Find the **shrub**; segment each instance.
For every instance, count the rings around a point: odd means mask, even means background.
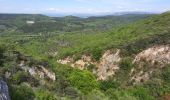
[[[36,96],[36,100],[58,100],[57,96],[53,93],[50,92],[46,90],[44,90],[40,89],[42,90],[37,90],[35,93]]]
[[[10,94],[11,100],[34,100],[35,95],[31,87],[25,84],[21,84],[20,86],[11,86],[10,89]]]
[[[106,91],[107,96],[109,96],[109,99],[112,100],[139,100],[137,98],[128,92],[124,90],[118,90],[110,89]]]
[[[13,82],[17,84],[19,84],[23,82],[26,82],[28,80],[29,74],[25,72],[19,71],[13,75],[12,78]]]
[[[93,91],[89,93],[86,97],[86,100],[109,100],[109,99],[106,95],[105,97],[105,93],[104,95],[101,91],[97,90],[93,90]]]
[[[4,52],[5,52],[4,47],[3,49],[0,45],[0,66],[2,66],[4,62],[4,57],[5,59]]]
[[[98,48],[96,48],[92,50],[92,58],[97,61],[99,61],[102,55],[102,49]]]
[[[82,95],[81,91],[78,90],[73,87],[67,87],[65,90],[65,95],[74,100],[79,100],[82,96]]]
[[[132,59],[128,57],[125,58],[123,58],[119,65],[122,70],[128,70],[126,71],[131,70],[132,66],[133,68]]]
[[[134,96],[138,98],[140,100],[154,100],[154,99],[153,95],[152,97],[149,91],[149,89],[142,87],[138,87],[134,88],[130,91],[133,95]]]
[[[166,65],[162,70],[162,75],[161,76],[163,80],[167,83],[170,83],[170,65]]]
[[[127,80],[129,78],[129,74],[131,70],[134,66],[132,63],[132,59],[128,57],[125,58],[123,58],[120,63],[120,65],[119,63],[120,68],[116,75],[116,78],[120,81],[122,82]]]
[[[68,78],[69,81],[71,85],[75,87],[81,91],[86,94],[90,92],[94,89],[98,89],[99,88],[99,84],[93,74],[88,71],[84,71],[76,70],[77,71],[73,71]]]
[[[100,86],[101,90],[104,90],[105,91],[112,88],[113,89],[115,89],[119,87],[120,85],[121,84],[114,80],[108,80],[106,81],[102,81],[100,82]]]

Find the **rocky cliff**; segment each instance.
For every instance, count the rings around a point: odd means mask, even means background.
[[[92,60],[91,56],[89,56],[83,55],[80,60],[74,61],[72,57],[68,57],[62,60],[58,60],[58,63],[65,64],[67,64],[75,68],[78,68],[82,70],[85,69],[90,65],[94,65],[96,67],[92,69],[94,74],[96,74],[98,76],[98,80],[105,80],[114,75],[115,73],[119,68],[119,66],[118,65],[121,59],[120,54],[120,50],[110,51],[112,50],[108,50],[104,52],[99,62],[96,62],[92,61]]]
[[[44,79],[46,77],[50,79],[51,80],[55,81],[56,80],[55,73],[46,68],[42,65],[40,65],[28,66],[25,61],[21,61],[19,65],[20,68],[26,72],[29,72],[31,76],[36,77],[38,77],[40,79]]]
[[[131,80],[135,83],[143,82],[149,79],[149,78],[153,72],[154,71],[159,69],[163,67],[167,64],[170,64],[170,45],[160,45],[158,46],[154,46],[147,49],[136,55],[136,56],[133,62],[135,64],[139,67],[135,68],[134,67],[131,71],[131,78],[132,76]]]
[[[130,81],[134,81],[132,82],[137,83],[143,82],[149,79],[153,72],[154,71],[163,67],[167,64],[170,64],[170,45],[157,45],[144,50],[135,56],[133,62],[131,62],[137,66],[137,67],[132,68],[130,75]],[[119,64],[121,60],[120,54],[120,50],[118,49],[114,52],[110,50],[105,51],[100,59],[100,61],[98,62],[93,62],[91,57],[83,55],[80,60],[74,61],[72,57],[68,57],[63,60],[58,60],[58,63],[65,64],[67,64],[75,68],[78,68],[82,70],[87,68],[90,65],[95,65],[95,68],[93,68],[93,73],[97,75],[98,76],[98,80],[106,80],[110,77],[114,76],[115,74],[119,69]]]

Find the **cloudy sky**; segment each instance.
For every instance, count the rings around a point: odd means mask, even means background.
[[[82,14],[86,13],[90,14],[101,13],[107,13],[122,12],[131,11],[150,12],[163,12],[169,10],[170,10],[170,0],[0,0],[0,13],[82,13]]]

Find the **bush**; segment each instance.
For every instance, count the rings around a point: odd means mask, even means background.
[[[120,63],[120,65],[119,63],[120,68],[116,75],[116,78],[120,81],[122,82],[127,80],[129,78],[129,74],[131,70],[134,66],[132,63],[132,59],[129,57],[125,57],[127,58],[123,58]]]
[[[93,90],[93,91],[89,93],[86,97],[86,100],[109,100],[109,99],[106,95],[105,97],[105,93],[104,95],[101,91],[97,90]]]
[[[0,67],[3,65],[5,56],[4,55],[4,51],[5,53],[4,47],[3,49],[0,45]]]
[[[23,82],[26,82],[28,80],[29,74],[26,72],[19,71],[12,76],[12,81],[17,84],[19,84]]]
[[[31,87],[25,84],[21,84],[20,86],[11,86],[9,92],[10,90],[10,94],[11,100],[34,100],[35,95]]]
[[[162,70],[162,75],[161,76],[163,80],[167,83],[170,83],[170,65],[166,65]]]
[[[36,98],[36,100],[58,100],[57,96],[54,94],[46,90],[38,90],[35,92]]]
[[[120,85],[121,84],[114,80],[108,80],[106,81],[101,81],[100,86],[101,90],[104,90],[105,91],[112,88],[113,89],[115,89],[119,87]]]
[[[123,58],[119,65],[122,70],[127,70],[127,71],[131,70],[132,67],[133,69],[132,59],[128,57],[124,58]]]
[[[164,88],[161,80],[157,79],[151,79],[153,80],[149,80],[146,84],[143,85],[148,89],[149,89],[151,95],[155,97],[156,98],[161,97],[164,93]]]
[[[107,96],[109,96],[109,99],[112,100],[139,100],[137,98],[128,92],[124,90],[118,90],[110,89],[106,91]]]
[[[82,95],[81,91],[78,90],[73,87],[67,87],[65,90],[65,95],[72,99],[73,100],[79,100],[82,96]]]
[[[166,94],[169,94],[170,92],[170,80],[169,82],[170,78],[169,79],[170,75],[170,69],[169,65],[166,65],[165,67],[160,70],[155,71],[153,75],[152,76],[152,77],[148,82],[143,85],[147,88],[148,88],[152,96],[154,96],[156,98],[160,97]]]
[[[77,71],[73,71],[68,78],[69,81],[71,85],[75,87],[81,91],[86,94],[90,92],[94,89],[98,89],[99,88],[99,84],[93,74],[88,71],[84,71],[76,70]]]
[[[92,50],[92,58],[97,61],[99,61],[102,56],[102,49],[98,48],[96,48]]]
[[[134,88],[130,91],[133,95],[134,96],[138,98],[140,100],[154,100],[154,99],[153,95],[152,97],[149,91],[149,89],[142,87],[138,87]]]

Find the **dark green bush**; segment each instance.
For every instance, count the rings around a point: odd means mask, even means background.
[[[12,81],[17,84],[19,84],[23,82],[27,82],[27,80],[28,80],[30,75],[26,72],[20,71],[19,71],[12,76]]]
[[[4,48],[0,46],[0,66],[1,68],[3,64],[5,59],[4,52],[5,54],[5,49]]]
[[[11,86],[9,90],[10,94],[11,100],[34,100],[35,95],[31,87],[25,84],[22,84],[18,86]]]
[[[109,97],[109,100],[139,100],[129,92],[126,90],[121,89],[123,90],[109,89],[108,89],[105,94]]]
[[[102,91],[103,89],[105,91],[109,89],[117,89],[120,85],[120,83],[114,80],[109,80],[105,81],[101,81],[100,83],[100,87]]]
[[[131,89],[130,92],[130,93],[134,94],[132,95],[134,96],[139,100],[154,100],[154,98],[150,93],[149,89],[142,87],[135,87]]]
[[[109,99],[105,94],[98,90],[93,90],[93,91],[89,93],[86,97],[86,100],[109,100]]]
[[[102,49],[98,48],[94,48],[91,53],[92,54],[92,58],[97,61],[99,61],[102,56]]]
[[[128,57],[124,58],[123,58],[120,63],[120,65],[119,63],[120,68],[116,75],[117,80],[123,82],[123,81],[127,81],[128,77],[129,79],[129,74],[131,70],[134,66],[132,63],[132,58]]]
[[[127,58],[123,58],[119,65],[121,70],[128,70],[126,71],[131,70],[132,67],[133,69],[132,58],[126,57]]]
[[[170,83],[170,65],[166,65],[162,70],[162,75],[161,76],[163,80],[167,83]]]

